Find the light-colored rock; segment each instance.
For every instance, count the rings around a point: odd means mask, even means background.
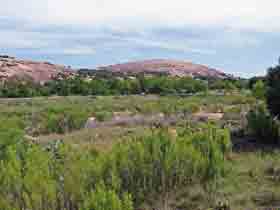
[[[99,70],[104,70],[115,73],[126,74],[136,74],[140,73],[155,74],[166,74],[172,76],[177,76],[182,77],[186,76],[193,77],[198,76],[205,77],[224,78],[233,77],[230,75],[228,75],[221,71],[208,67],[204,65],[195,64],[191,62],[166,59],[154,59],[150,60],[146,60],[134,62],[130,62],[126,63],[107,66],[96,68]]]
[[[0,54],[0,79],[3,80],[10,80],[14,78],[20,79],[24,79],[28,78],[38,83],[46,82],[56,78],[57,77],[68,77],[76,73],[75,72],[75,71],[67,67],[60,65],[56,65],[46,62],[37,62],[25,60],[20,60],[12,57],[6,56],[1,56]]]
[[[96,127],[97,123],[96,118],[95,117],[92,117],[88,118],[88,119],[85,125],[85,128],[92,128]]]
[[[224,113],[210,113],[200,112],[193,115],[193,116],[196,120],[205,121],[212,120],[217,121],[222,119],[224,115]]]

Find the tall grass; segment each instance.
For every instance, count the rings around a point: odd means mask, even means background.
[[[167,131],[156,132],[151,135],[139,138],[131,139],[124,143],[115,145],[110,152],[85,151],[62,144],[55,144],[46,148],[36,145],[21,143],[8,146],[5,157],[0,160],[0,209],[12,209],[17,210],[21,209],[44,210],[62,209],[73,210],[83,209],[108,210],[130,210],[134,207],[139,207],[149,196],[157,194],[162,195],[176,189],[189,188],[198,184],[202,186],[208,194],[210,199],[214,193],[218,182],[225,174],[226,160],[225,155],[230,152],[230,140],[228,131],[208,126],[199,132],[186,131],[176,137],[169,135]]]

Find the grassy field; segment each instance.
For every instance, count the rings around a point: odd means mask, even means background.
[[[238,113],[243,109],[248,109],[248,105],[254,103],[254,98],[241,95],[217,96],[195,96],[189,97],[167,96],[158,96],[150,95],[146,96],[115,96],[85,97],[80,96],[66,97],[37,98],[29,99],[0,99],[0,119],[8,124],[12,124],[16,127],[27,130],[30,135],[37,135],[55,133],[64,133],[82,128],[89,117],[95,116],[99,122],[109,120],[113,117],[115,113],[128,112],[132,115],[138,113],[146,115],[161,113],[168,115],[179,113],[189,114],[201,111],[212,112]]]
[[[110,152],[113,146],[117,144],[124,144],[128,141],[150,135],[160,130],[165,130],[173,139],[180,139],[180,133],[186,126],[193,130],[201,131],[205,120],[193,120],[192,116],[196,113],[223,113],[223,117],[215,122],[216,126],[228,128],[234,131],[246,130],[242,122],[244,115],[255,102],[254,98],[248,95],[236,94],[223,96],[212,95],[183,97],[175,96],[156,96],[152,95],[142,96],[122,96],[84,97],[80,96],[22,99],[0,99],[0,118],[2,123],[0,127],[0,134],[4,135],[7,131],[7,127],[16,128],[27,136],[26,141],[34,140],[38,144],[46,145],[56,140],[60,140],[77,148],[85,151],[94,150],[105,154]],[[216,203],[225,201],[233,210],[254,209],[264,206],[280,206],[280,156],[277,148],[270,148],[266,150],[246,143],[246,136],[243,131],[241,137],[232,133],[232,141],[234,146],[234,140],[244,141],[244,147],[252,147],[246,151],[246,148],[237,151],[233,146],[233,151],[226,155],[227,164],[224,176],[212,195]],[[209,192],[198,183],[191,186],[181,186],[163,195],[151,193],[138,207],[149,210],[153,208],[165,210],[170,209],[207,209],[214,206],[209,201]],[[183,117],[169,125],[147,124],[137,125],[126,123],[119,125],[104,124],[95,128],[84,128],[85,124],[89,117],[95,117],[98,122],[110,122],[117,116],[133,116],[137,115],[150,116],[160,114],[164,116],[182,115]]]

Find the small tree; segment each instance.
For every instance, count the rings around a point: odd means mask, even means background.
[[[259,100],[263,100],[265,98],[266,92],[266,88],[262,80],[258,80],[253,86],[253,91],[252,89],[254,97],[258,99]]]
[[[275,116],[279,116],[280,112],[280,65],[276,65],[278,66],[271,68],[268,70],[267,79],[267,101],[268,109],[270,110],[271,114]]]
[[[257,138],[259,142],[266,144],[278,144],[279,142],[279,124],[277,120],[273,119],[266,109],[264,105],[262,104],[256,107],[247,114],[248,128],[250,134]]]

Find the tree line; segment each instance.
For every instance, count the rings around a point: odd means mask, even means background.
[[[246,88],[244,81],[238,80],[206,80],[190,78],[188,77],[178,78],[163,76],[157,76],[151,77],[141,76],[133,78],[118,78],[114,77],[104,78],[96,78],[88,79],[78,75],[77,77],[60,80],[56,80],[50,81],[42,85],[27,80],[23,81],[18,80],[8,81],[4,82],[0,87],[0,97],[12,97],[10,98],[23,97],[48,96],[55,95],[65,96],[72,95],[118,95],[143,94],[191,94],[201,92],[205,92],[208,90],[224,90],[228,91]]]

